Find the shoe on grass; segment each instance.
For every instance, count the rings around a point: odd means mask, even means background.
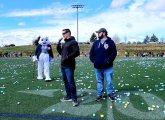
[[[109,94],[108,97],[111,101],[115,101],[116,99],[115,100],[115,95],[113,94]]]
[[[49,77],[45,79],[46,83],[48,81],[51,81],[51,78]]]
[[[68,101],[72,101],[71,97],[65,96],[60,100],[63,102]]]
[[[79,102],[77,100],[73,100],[72,104],[73,102],[73,107],[75,107],[79,106]]]
[[[37,77],[38,80],[42,80],[44,78],[40,76]]]
[[[101,101],[103,98],[102,96],[97,96],[96,99],[97,102]]]

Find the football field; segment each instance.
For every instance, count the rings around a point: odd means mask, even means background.
[[[112,102],[108,99],[103,99],[102,101],[98,102],[95,101],[96,95],[96,84],[95,75],[94,71],[93,66],[90,62],[88,57],[79,57],[75,60],[77,61],[77,66],[75,72],[75,79],[77,88],[78,99],[81,105],[77,107],[72,107],[72,102],[61,102],[61,98],[65,95],[64,85],[61,78],[60,65],[60,58],[56,58],[55,63],[51,63],[51,75],[52,81],[46,82],[43,80],[36,80],[37,72],[37,63],[34,64],[30,58],[0,58],[0,120],[42,120],[46,119],[53,120],[100,120],[100,119],[107,120],[152,120],[165,120],[165,58],[117,58],[114,63],[114,83],[117,99],[115,102]]]

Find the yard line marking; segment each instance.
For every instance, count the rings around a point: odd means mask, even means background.
[[[54,92],[56,92],[60,90],[61,89],[51,89],[47,90],[32,90],[18,91],[18,92],[31,94],[44,96],[49,97],[54,97]]]
[[[99,119],[89,118],[78,118],[70,117],[56,116],[41,115],[24,114],[20,114],[8,113],[0,113],[0,117],[10,117],[14,118],[12,117],[17,118],[26,118],[41,119],[47,119],[51,120],[49,119],[54,120],[97,120]]]

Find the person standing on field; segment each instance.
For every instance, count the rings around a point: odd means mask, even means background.
[[[108,38],[108,33],[106,29],[105,28],[101,28],[95,33],[98,33],[98,40],[95,41],[92,46],[90,52],[90,60],[93,64],[95,69],[96,78],[97,82],[97,94],[96,101],[100,101],[103,97],[104,91],[104,79],[106,82],[106,93],[108,98],[113,101],[115,100],[115,93],[113,83],[113,62],[115,59],[117,55],[116,45],[115,44],[113,40],[109,37]]]
[[[71,101],[73,102],[73,106],[75,107],[79,105],[79,103],[77,99],[76,86],[74,78],[74,72],[76,63],[75,58],[80,55],[79,47],[78,44],[73,36],[71,36],[71,31],[68,29],[64,29],[63,28],[62,33],[65,43],[62,45],[61,41],[62,39],[59,40],[57,46],[57,50],[58,52],[61,56],[61,68],[62,78],[64,82],[65,87],[66,95],[67,96],[63,97],[62,101]]]

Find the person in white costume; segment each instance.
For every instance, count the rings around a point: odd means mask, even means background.
[[[54,60],[54,58],[52,50],[51,44],[48,38],[49,37],[45,37],[41,39],[40,38],[39,43],[35,51],[33,58],[33,62],[38,61],[38,74],[37,78],[38,80],[42,80],[43,78],[43,69],[44,71],[45,81],[47,81],[51,80],[50,75],[50,62],[53,62]]]

